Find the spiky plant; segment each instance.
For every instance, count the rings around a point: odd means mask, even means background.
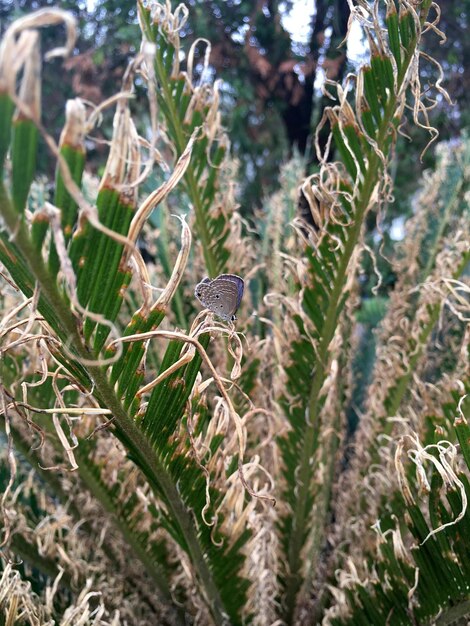
[[[375,254],[366,243],[367,224],[393,201],[390,165],[406,108],[435,138],[426,113],[432,105],[420,84],[421,36],[441,36],[431,1],[387,0],[383,19],[378,4],[359,1],[351,10],[367,32],[371,61],[341,85],[326,83],[333,101],[319,127],[328,126],[339,160],[331,162],[329,141],[317,173],[302,181],[303,163],[294,161],[283,169],[280,192],[267,201],[256,232],[236,213],[236,171],[220,121],[217,86],[194,78],[195,49],[185,51],[184,71],[180,35],[188,9],[155,2],[138,3],[144,43],[115,98],[93,109],[79,100],[69,101],[59,146],[41,124],[39,27],[65,23],[66,45],[47,54],[67,54],[74,48],[74,21],[61,10],[47,9],[12,24],[0,48],[0,243],[2,319],[0,323],[0,413],[5,445],[0,463],[2,536],[0,623],[43,624],[412,624],[451,623],[467,615],[470,597],[469,438],[469,217],[465,202],[469,180],[470,140],[442,148],[437,170],[426,178],[403,244],[392,261],[398,280],[388,302],[359,300],[358,288],[362,254]],[[213,277],[225,271],[243,275],[248,287],[236,327],[217,321],[210,311],[197,312],[193,286],[206,274]],[[98,182],[87,173],[85,141],[109,107],[116,107],[106,169]],[[129,107],[136,73],[148,88],[150,140],[138,136]],[[38,142],[43,141],[58,161],[54,192],[35,175]],[[296,214],[299,190],[310,214],[308,221]],[[137,242],[144,237],[152,257],[146,265]],[[356,434],[346,420],[353,408],[360,417]]]

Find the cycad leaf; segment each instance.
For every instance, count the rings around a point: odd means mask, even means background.
[[[228,270],[227,264],[230,254],[226,243],[230,232],[229,216],[219,202],[215,202],[220,168],[226,152],[227,140],[220,128],[218,120],[214,114],[218,98],[218,93],[207,85],[195,85],[192,75],[181,73],[179,69],[179,50],[180,46],[179,23],[182,14],[172,14],[169,5],[163,6],[152,17],[150,9],[144,8],[139,2],[139,15],[144,35],[147,40],[156,44],[155,67],[156,77],[161,88],[157,92],[158,101],[168,133],[177,151],[177,156],[181,155],[189,138],[197,127],[201,128],[200,134],[193,153],[193,159],[184,176],[185,190],[193,206],[197,232],[202,248],[202,252],[209,275],[214,277]]]
[[[408,483],[399,495],[403,509],[398,519],[387,519],[388,515],[380,522],[379,557],[374,554],[370,556],[370,562],[374,567],[376,582],[350,585],[347,603],[338,611],[344,615],[331,620],[335,625],[358,624],[373,619],[375,623],[383,623],[393,614],[393,623],[407,625],[411,620],[417,623],[451,623],[468,613],[468,593],[470,541],[470,515],[465,503],[470,495],[470,486],[467,473],[457,472],[452,479],[448,474],[449,484],[443,489],[441,465],[439,473],[432,462],[429,475],[431,489],[428,494],[419,488],[417,474],[412,464],[405,468]],[[456,416],[454,436],[468,440],[470,432],[464,413],[470,416],[470,403],[461,403],[461,398],[456,396],[453,403],[446,406]],[[430,451],[438,463],[443,458],[443,450],[448,447],[447,441],[440,450],[440,456],[436,450]],[[404,547],[409,545],[404,521],[414,539],[411,549]],[[421,508],[429,508],[429,518],[425,517]],[[409,591],[412,587],[413,594],[411,603]],[[466,458],[467,471],[470,467]],[[395,514],[399,508],[394,507]]]

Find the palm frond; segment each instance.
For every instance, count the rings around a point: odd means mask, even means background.
[[[340,582],[341,590],[337,595],[339,602],[329,611],[328,624],[349,624],[384,623],[387,619],[395,624],[408,624],[414,622],[421,624],[450,624],[468,614],[468,583],[470,572],[468,565],[468,545],[464,538],[470,530],[470,516],[467,506],[470,489],[468,477],[469,457],[464,455],[465,464],[458,460],[455,445],[436,438],[435,443],[425,447],[421,446],[419,440],[406,437],[399,442],[395,457],[395,463],[400,480],[400,490],[388,497],[393,500],[401,500],[402,512],[398,519],[384,512],[375,528],[377,536],[376,545],[377,553],[372,555],[375,570],[370,573],[369,580],[363,579],[353,570]],[[470,434],[466,418],[470,415],[469,403],[457,396],[448,408],[454,413],[454,437],[467,442]],[[407,462],[404,466],[402,458],[406,452]]]
[[[203,121],[195,109],[195,119],[170,177],[137,208],[137,194],[140,157],[138,137],[129,115],[127,92],[132,74],[131,66],[117,108],[109,158],[97,198],[97,208],[88,203],[78,187],[83,163],[80,143],[75,146],[78,158],[76,181],[71,175],[65,159],[58,155],[66,194],[59,183],[56,199],[62,206],[45,208],[51,225],[49,237],[27,213],[24,220],[19,200],[11,201],[7,190],[2,184],[0,196],[1,209],[5,224],[3,235],[5,265],[27,297],[40,293],[33,303],[55,334],[44,327],[49,347],[49,369],[41,381],[31,363],[27,383],[32,387],[60,374],[80,393],[70,402],[86,408],[87,398],[109,415],[112,431],[125,447],[128,456],[145,477],[157,501],[155,523],[167,531],[196,572],[197,583],[202,587],[203,604],[196,609],[207,612],[216,623],[224,623],[228,614],[233,623],[241,623],[241,613],[248,583],[240,574],[244,559],[241,550],[249,534],[247,530],[240,532],[226,517],[224,492],[212,485],[226,480],[225,472],[212,456],[201,462],[184,431],[184,418],[201,363],[199,354],[192,355],[180,372],[176,371],[153,389],[148,402],[144,404],[138,392],[144,377],[142,361],[146,348],[142,331],[153,333],[162,320],[186,265],[191,237],[188,227],[183,223],[183,247],[167,287],[154,303],[149,295],[146,275],[139,261],[135,243],[142,225],[154,206],[162,200],[184,175],[192,158],[196,134],[191,131]],[[116,519],[126,541],[139,557],[155,568],[158,558],[137,525],[130,524],[135,503],[133,495],[126,501],[116,499],[111,487],[107,488],[94,465],[90,449],[83,445],[76,455],[56,423],[57,432],[73,466],[82,465],[81,475],[91,492]],[[122,324],[118,317],[124,297],[124,291],[131,278],[130,257],[137,258],[135,275],[144,287],[144,302],[127,326],[124,336],[107,347],[108,362],[98,359],[110,332],[116,337]],[[207,206],[214,198],[216,172],[224,151],[219,147],[212,156],[214,163],[202,195],[193,195]],[[217,254],[210,253],[216,268],[227,259],[222,244],[226,236],[218,217],[209,236],[217,235]],[[177,360],[183,344],[171,341],[161,371],[163,375]],[[54,392],[45,402],[56,401],[63,408],[65,388],[55,382]],[[32,135],[23,149],[36,152]],[[202,333],[200,346],[207,345],[211,336]],[[29,180],[25,180],[22,192],[25,199],[29,192]],[[122,341],[131,347],[117,353]],[[205,164],[207,141],[200,154]],[[212,472],[205,467],[206,463],[216,464]],[[11,97],[19,107],[26,105],[17,102],[13,91]],[[219,433],[213,433],[216,442],[221,440]],[[36,119],[27,119],[36,128]],[[83,325],[76,314],[84,315]],[[201,431],[200,438],[205,441],[206,433]]]
[[[328,379],[335,353],[334,344],[345,303],[351,295],[351,278],[355,273],[365,216],[386,199],[391,184],[386,172],[387,156],[391,151],[402,112],[406,90],[413,87],[417,77],[418,46],[429,3],[423,6],[419,16],[403,5],[399,19],[394,4],[389,3],[387,21],[389,36],[387,41],[372,6],[365,8],[368,17],[360,16],[367,24],[371,56],[369,65],[362,68],[357,76],[353,107],[340,87],[336,87],[339,105],[326,109],[323,122],[329,124],[342,163],[333,166],[327,163],[324,155],[319,155],[322,160],[320,173],[311,177],[311,188],[304,185],[303,190],[309,202],[314,226],[305,230],[307,266],[298,277],[300,295],[293,316],[299,337],[293,343],[286,369],[288,394],[281,400],[292,430],[279,444],[282,450],[286,483],[284,494],[290,509],[282,523],[282,536],[286,559],[286,569],[281,578],[285,591],[285,620],[292,623],[303,581],[308,574],[306,570],[315,566],[308,557],[310,512],[322,486],[314,479],[320,462],[317,456],[322,429],[329,427],[322,418],[329,388]],[[399,36],[398,62],[391,54],[393,36]],[[315,520],[314,527],[324,528],[324,518]],[[404,31],[397,34],[394,23],[403,25]],[[332,472],[335,458],[329,460],[328,476]]]
[[[183,72],[180,67],[180,31],[187,19],[187,9],[183,6],[173,13],[169,4],[150,3],[148,8],[139,1],[139,20],[146,40],[155,44],[154,71],[158,84],[157,99],[168,135],[176,149],[177,157],[181,155],[190,136],[199,129],[193,153],[193,158],[184,175],[184,188],[194,211],[197,233],[208,273],[212,278],[228,270],[230,251],[227,241],[230,233],[230,215],[217,197],[219,192],[219,172],[228,149],[228,139],[221,130],[217,88],[204,81],[204,73],[207,69],[207,59],[198,81],[193,68],[195,49],[188,50],[187,72]]]

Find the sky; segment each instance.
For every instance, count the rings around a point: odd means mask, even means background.
[[[311,20],[315,3],[310,0],[294,0],[292,8],[289,14],[285,14],[282,20],[284,26],[291,34],[294,40],[299,43],[307,43],[310,34]],[[361,39],[361,29],[357,21],[354,21],[348,42],[348,59],[354,63],[359,62],[360,58],[363,53],[364,49]]]

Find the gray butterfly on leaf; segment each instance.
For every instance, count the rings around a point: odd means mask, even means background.
[[[214,279],[204,278],[201,282],[197,284],[194,292],[196,297],[203,305],[223,320],[228,321],[233,321],[237,319],[235,314],[240,306],[244,291],[244,282],[242,278],[233,274],[222,274]]]

